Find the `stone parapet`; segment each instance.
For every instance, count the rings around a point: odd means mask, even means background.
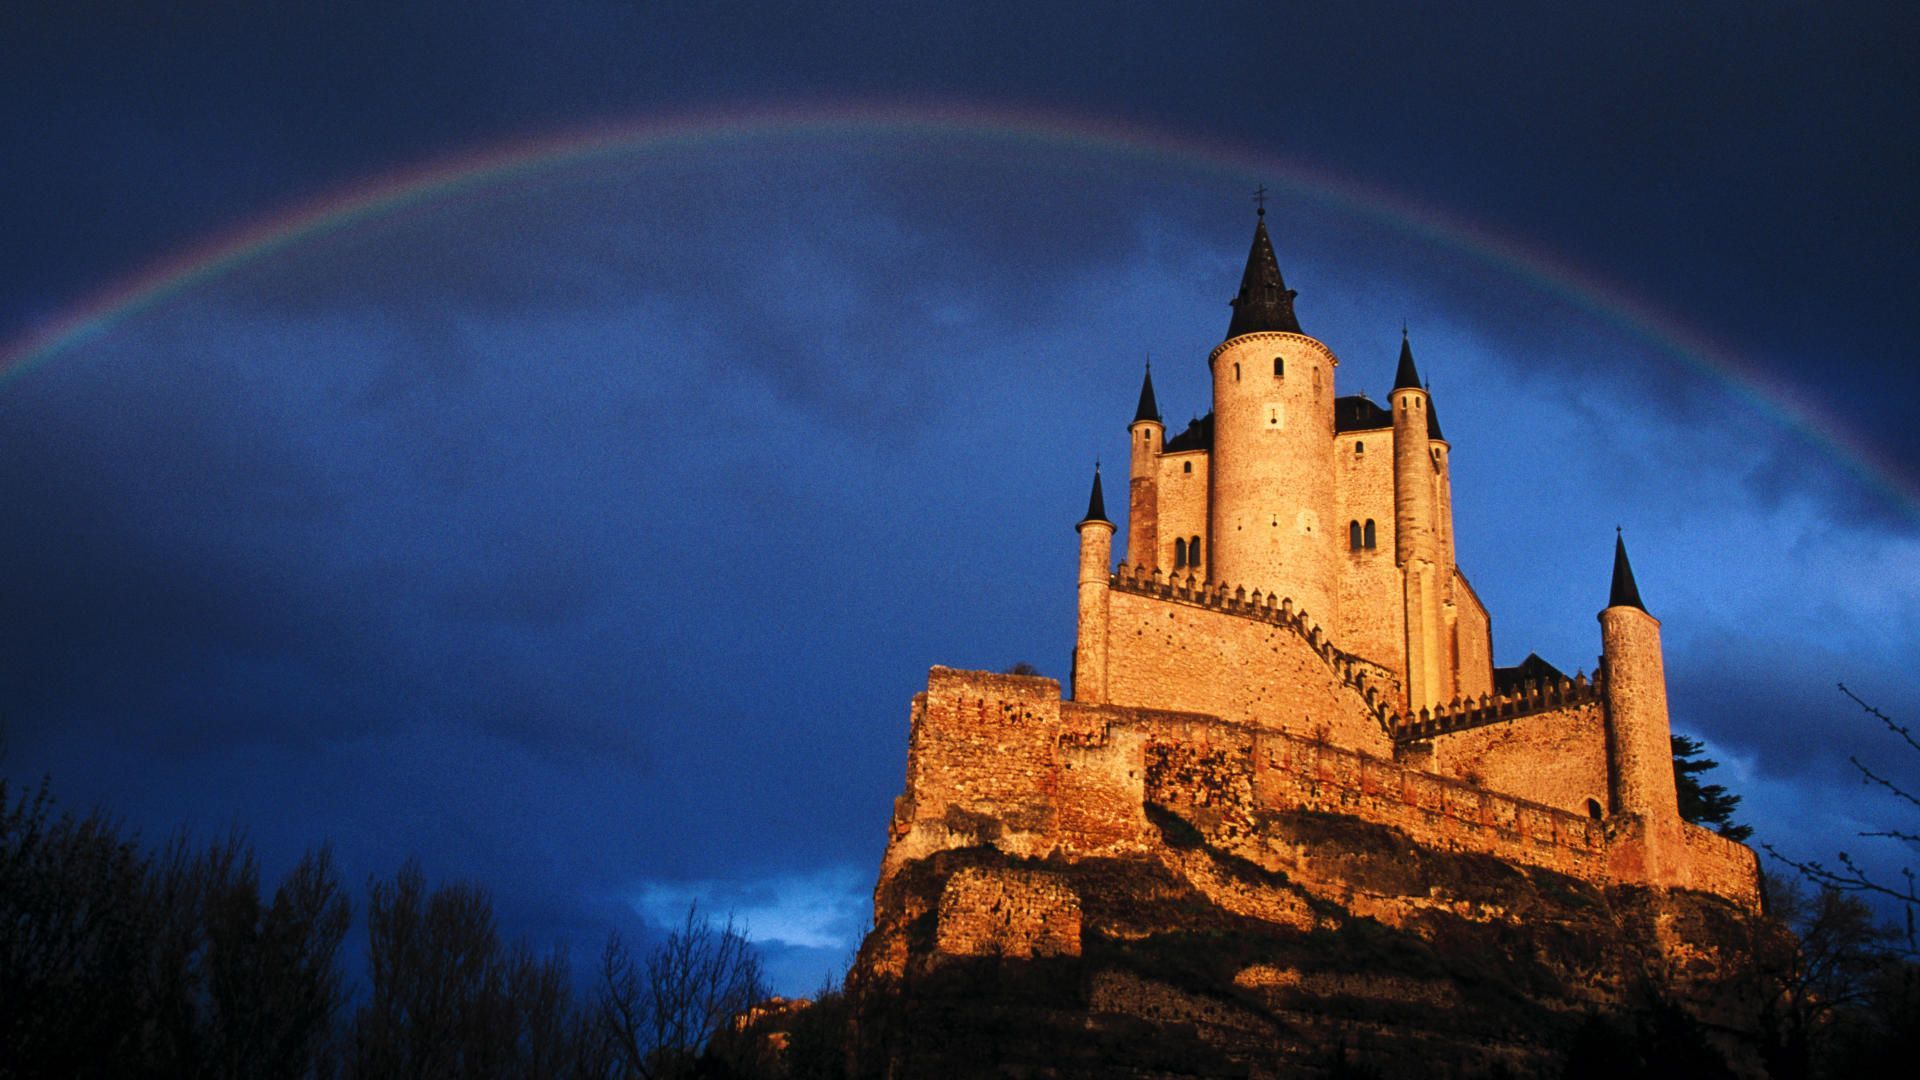
[[[1384,667],[1336,647],[1321,626],[1313,621],[1306,609],[1296,609],[1291,598],[1212,581],[1204,581],[1191,574],[1164,576],[1156,569],[1122,564],[1109,579],[1110,589],[1191,606],[1289,629],[1298,635],[1343,684],[1359,694],[1369,714],[1382,730],[1392,734],[1394,723],[1391,674]]]
[[[1582,673],[1573,679],[1539,682],[1528,680],[1512,692],[1500,694],[1484,694],[1475,699],[1456,699],[1441,706],[1391,718],[1389,725],[1396,743],[1406,743],[1503,721],[1590,702],[1604,702],[1603,678],[1597,672],[1591,680]]]

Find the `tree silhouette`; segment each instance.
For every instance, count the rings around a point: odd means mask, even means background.
[[[1752,827],[1733,822],[1732,816],[1742,797],[1729,793],[1723,785],[1703,783],[1704,774],[1718,767],[1718,761],[1700,756],[1706,747],[1699,740],[1673,733],[1670,737],[1680,813],[1683,820],[1712,828],[1721,835],[1743,843],[1752,835]]]

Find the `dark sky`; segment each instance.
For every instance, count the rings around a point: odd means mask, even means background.
[[[1906,767],[1833,684],[1843,680],[1894,714],[1920,719],[1920,445],[1914,351],[1920,15],[1898,4],[1326,5],[667,5],[588,0],[405,2],[26,0],[1,9],[0,358],[0,770],[155,835],[246,829],[273,869],[330,840],[354,882],[419,854],[430,875],[489,884],[509,930],[590,956],[608,926],[662,922],[691,899],[746,918],[787,990],[807,990],[854,942],[902,773],[907,703],[931,663],[1068,673],[1076,520],[1094,457],[1118,461],[1146,353],[1171,422],[1205,411],[1205,353],[1223,336],[1260,182],[1303,324],[1341,355],[1340,389],[1384,394],[1404,319],[1453,441],[1460,560],[1493,613],[1497,658],[1592,668],[1614,524],[1625,526],[1648,605],[1664,622],[1676,728],[1706,737],[1761,838],[1818,857],[1898,814],[1851,775],[1848,752]],[[692,138],[634,139],[404,202],[200,276],[86,338],[40,338],[158,264],[386,177],[595,127],[642,132],[682,123]]]

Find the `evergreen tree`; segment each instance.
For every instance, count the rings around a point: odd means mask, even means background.
[[[1670,737],[1680,813],[1684,820],[1711,828],[1729,839],[1744,842],[1752,835],[1752,827],[1733,822],[1732,816],[1742,797],[1729,793],[1723,785],[1703,783],[1704,774],[1719,766],[1718,761],[1701,756],[1705,749],[1700,740],[1673,733]]]

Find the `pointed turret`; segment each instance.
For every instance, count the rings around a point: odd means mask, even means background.
[[[1082,522],[1100,522],[1112,524],[1106,515],[1100,470],[1096,464],[1087,513]]]
[[[1427,387],[1429,398],[1427,409],[1427,429],[1429,440],[1445,441],[1437,416],[1437,407],[1432,399],[1431,388]]]
[[[1302,333],[1294,311],[1293,301],[1297,293],[1285,287],[1265,223],[1263,208],[1259,214],[1252,245],[1238,295],[1231,303],[1234,311],[1226,338],[1230,339],[1245,334],[1267,331]]]
[[[1617,528],[1616,535],[1616,549],[1608,607],[1629,607],[1645,611],[1625,549],[1623,537]]]
[[[1406,329],[1403,327],[1403,340],[1395,379],[1392,390],[1396,391],[1404,389],[1423,389],[1415,365]]]
[[[1161,418],[1151,378],[1150,362],[1147,367],[1133,423],[1145,421],[1159,422]]]

